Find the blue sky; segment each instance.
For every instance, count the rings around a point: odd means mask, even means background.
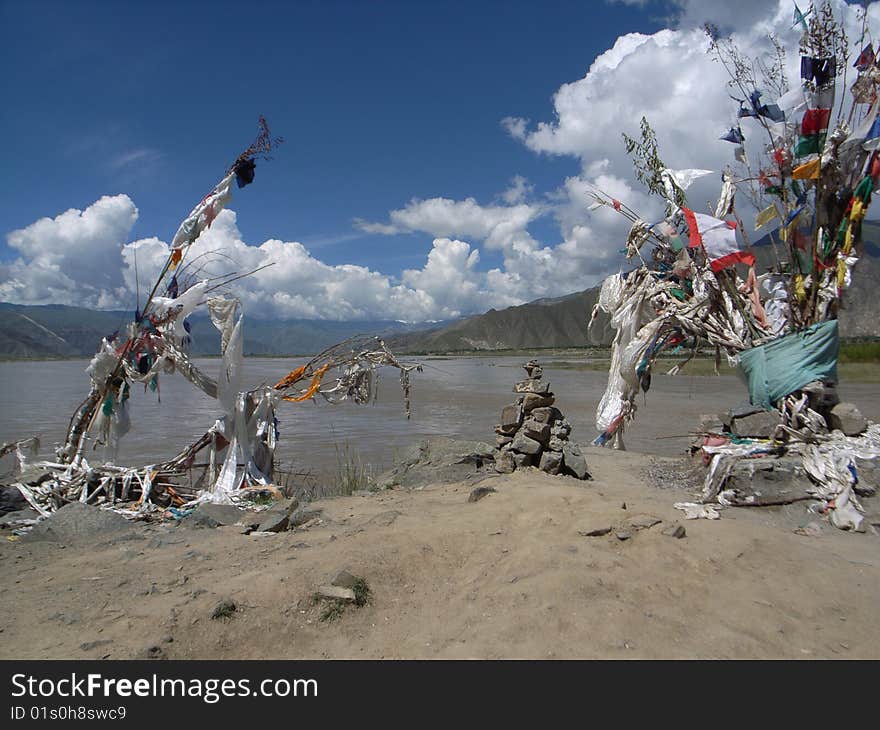
[[[137,248],[142,282],[161,260],[178,224],[253,137],[260,113],[285,141],[271,162],[258,162],[256,184],[239,192],[210,233],[215,247],[235,244],[241,269],[276,258],[273,271],[244,285],[243,299],[268,316],[443,318],[586,288],[619,265],[620,221],[587,216],[584,184],[598,182],[650,210],[623,154],[620,131],[634,131],[643,112],[654,121],[671,166],[721,168],[732,149],[717,139],[731,112],[724,83],[707,56],[699,21],[710,18],[739,33],[749,49],[770,29],[789,33],[790,1],[744,0],[734,8],[720,0],[584,2],[258,2],[55,2],[0,0],[0,60],[4,69],[4,174],[0,187],[0,298],[115,308],[131,298],[130,253]],[[103,270],[101,283],[67,275],[77,256],[86,269]],[[503,195],[519,175],[521,189]],[[263,246],[271,238],[291,245]]]
[[[6,169],[0,197],[0,227],[7,232],[71,207],[83,208],[104,194],[128,193],[141,212],[132,235],[170,237],[180,221],[254,135],[258,114],[265,114],[274,132],[287,140],[271,162],[258,165],[257,184],[236,197],[239,227],[249,241],[277,237],[303,241],[329,263],[356,263],[387,270],[413,265],[431,249],[425,235],[389,238],[353,231],[353,218],[380,219],[413,197],[473,197],[490,202],[516,173],[548,188],[565,172],[576,173],[577,161],[540,159],[503,133],[499,121],[507,116],[546,117],[551,96],[561,83],[583,75],[591,62],[623,30],[650,32],[659,26],[641,8],[580,2],[348,2],[328,1],[287,3],[197,2],[3,2],[3,67],[16,69],[7,79],[6,97],[14,101],[2,118]]]

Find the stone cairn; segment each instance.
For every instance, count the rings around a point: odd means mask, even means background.
[[[496,435],[495,470],[501,473],[511,473],[518,468],[534,466],[549,474],[566,474],[581,479],[590,479],[586,460],[577,444],[568,440],[571,432],[571,426],[558,408],[554,407],[555,398],[550,389],[550,384],[542,380],[543,370],[537,362],[533,360],[523,365],[528,377],[514,384],[513,391],[518,394],[515,403],[504,407],[501,413],[501,423],[495,426]]]

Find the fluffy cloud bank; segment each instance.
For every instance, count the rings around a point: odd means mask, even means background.
[[[733,146],[718,139],[735,121],[736,103],[730,98],[727,71],[708,54],[708,39],[699,27],[707,19],[731,31],[744,55],[753,57],[771,53],[768,33],[774,33],[788,50],[789,80],[797,82],[799,28],[793,27],[791,0],[746,0],[735,5],[718,1],[675,0],[672,27],[650,35],[627,33],[595,59],[584,77],[561,86],[553,97],[552,121],[532,121],[512,116],[501,121],[502,130],[537,154],[577,158],[581,171],[540,193],[522,176],[515,176],[492,203],[441,197],[411,201],[390,212],[386,221],[355,221],[355,228],[381,236],[420,232],[434,241],[423,267],[392,275],[353,265],[329,265],[315,258],[300,242],[270,239],[256,246],[243,242],[232,211],[224,211],[192,248],[190,274],[213,275],[232,269],[243,271],[273,265],[233,285],[253,316],[309,317],[335,319],[393,318],[411,321],[448,318],[584,289],[622,266],[621,249],[628,223],[608,208],[589,213],[589,191],[595,185],[652,220],[661,216],[660,201],[649,198],[634,178],[620,133],[637,134],[640,117],[647,116],[656,132],[665,162],[672,168],[700,167],[717,171],[689,190],[690,205],[701,209],[717,195],[721,171],[732,162]],[[9,234],[8,242],[21,256],[0,269],[0,300],[30,303],[56,302],[106,308],[132,306],[136,263],[142,286],[153,278],[169,253],[167,243],[155,238],[127,242],[138,211],[128,196],[104,197],[83,211],[71,210]],[[837,16],[845,21],[850,38],[859,38],[858,8],[835,0]],[[537,220],[554,219],[560,233],[551,241],[538,241],[529,229]],[[489,270],[480,270],[480,248],[501,253],[502,266]],[[880,2],[869,6],[869,26],[880,27]],[[743,129],[748,139],[752,132],[744,119]],[[643,0],[622,0],[634,4],[651,5]]]
[[[242,239],[233,210],[224,210],[192,247],[178,273],[182,284],[189,280],[218,277],[230,271],[245,272],[272,265],[236,282],[231,288],[241,298],[251,316],[292,318],[361,319],[383,318],[415,321],[455,317],[482,308],[488,293],[481,287],[487,278],[476,271],[480,253],[465,242],[437,237],[422,269],[405,270],[399,283],[389,276],[360,266],[344,265],[331,266],[313,257],[302,243],[273,239],[251,246]],[[138,288],[142,298],[169,256],[169,244],[154,237],[126,243],[139,212],[127,195],[104,197],[84,210],[69,210],[52,219],[45,218],[8,235],[8,244],[22,255],[5,268],[0,290],[0,300],[28,304],[59,303],[99,308],[133,308]]]

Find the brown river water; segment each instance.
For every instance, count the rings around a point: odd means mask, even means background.
[[[382,374],[377,404],[362,407],[349,403],[332,406],[323,401],[279,404],[277,414],[281,436],[276,454],[285,466],[330,481],[343,461],[357,459],[378,475],[410,446],[427,437],[443,436],[492,442],[501,407],[513,401],[512,384],[525,376],[520,366],[527,357],[483,357],[421,358],[425,372],[412,374],[412,420],[406,421],[396,370],[386,369]],[[0,442],[39,435],[44,458],[52,458],[52,448],[63,440],[70,415],[88,392],[87,360],[0,362]],[[746,400],[747,390],[735,376],[655,376],[646,398],[640,397],[636,421],[627,428],[626,445],[631,450],[669,456],[682,453],[688,443],[687,432],[695,428],[700,414],[721,412]],[[219,415],[218,404],[179,376],[161,376],[161,403],[154,393],[133,387],[131,407],[132,430],[121,442],[117,462],[126,465],[144,465],[166,460],[207,430]],[[605,387],[606,372],[554,369],[551,357],[541,361],[560,408],[573,426],[572,439],[587,446],[595,436],[595,409]],[[274,382],[302,360],[247,358],[243,382],[249,387]],[[856,402],[866,417],[880,421],[880,390],[876,384],[842,384],[839,389],[842,399]],[[207,374],[216,374],[221,361],[208,359],[195,361]],[[101,451],[89,459],[94,462],[104,461]]]

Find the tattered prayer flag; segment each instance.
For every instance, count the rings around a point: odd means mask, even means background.
[[[727,141],[738,144],[741,144],[745,139],[740,128],[738,127],[732,127],[726,134],[719,138],[719,139],[723,141]]]
[[[793,27],[795,27],[799,24],[801,25],[804,32],[806,33],[808,29],[805,18],[806,17],[804,13],[802,13],[797,4],[798,3],[794,3]]]
[[[818,179],[820,168],[820,160],[818,157],[795,168],[792,173],[792,178],[797,179]]]
[[[853,66],[861,71],[866,69],[875,62],[875,54],[872,43],[869,43],[861,52],[853,65]]]
[[[755,222],[755,228],[758,229],[769,223],[771,221],[779,216],[778,208],[774,205],[770,205],[758,213]]]
[[[873,122],[864,139],[864,142],[862,146],[864,150],[873,150],[880,147],[880,117],[876,117]]]
[[[621,207],[621,202],[615,199],[612,199],[612,204],[613,208],[617,211],[620,211]]]
[[[754,265],[755,261],[754,255],[741,250],[736,238],[736,223],[719,219],[705,214],[697,213],[687,208],[682,208],[689,230],[689,247],[695,247],[702,246],[710,262],[710,266],[715,273],[739,262]]]
[[[803,157],[809,154],[820,153],[824,145],[826,135],[823,133],[807,136],[800,136],[795,147],[795,155],[798,157]],[[880,135],[880,129],[878,129],[878,135]]]
[[[802,120],[801,133],[804,136],[809,136],[817,134],[826,130],[829,124],[831,109],[808,109],[805,113]]]

